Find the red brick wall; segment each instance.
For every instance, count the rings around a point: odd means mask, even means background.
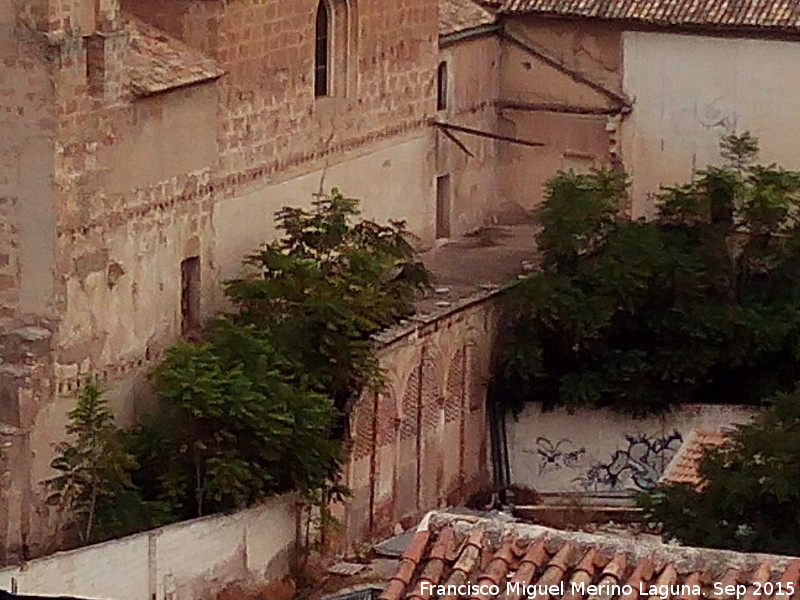
[[[366,393],[356,405],[351,416],[353,448],[345,479],[353,495],[340,512],[345,525],[345,542],[352,543],[391,534],[397,524],[407,529],[428,511],[447,506],[462,505],[472,495],[490,485],[487,464],[488,431],[485,416],[485,398],[491,349],[494,342],[498,315],[496,301],[489,299],[463,310],[444,315],[437,321],[419,328],[416,333],[396,339],[382,350],[382,365],[388,372],[386,388],[380,394]]]

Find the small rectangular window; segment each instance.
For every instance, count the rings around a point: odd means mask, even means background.
[[[201,325],[200,308],[200,261],[199,257],[191,257],[182,261],[181,266],[181,332],[184,337],[191,336],[199,334]]]

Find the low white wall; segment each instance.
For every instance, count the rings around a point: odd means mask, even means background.
[[[261,506],[229,515],[206,517],[35,560],[18,567],[0,570],[0,589],[11,590],[14,583],[18,593],[29,595],[68,596],[91,599],[114,600],[199,600],[208,597],[231,583],[252,585],[286,574],[296,538],[296,499],[292,494],[268,500]]]
[[[539,404],[528,404],[518,419],[508,416],[507,427],[512,484],[529,487],[541,492],[618,492],[647,489],[653,486],[688,434],[694,429],[717,431],[749,420],[753,413],[752,409],[738,406],[716,405],[687,405],[668,414],[644,419],[636,419],[606,410],[578,410],[573,415],[562,409],[544,413]]]

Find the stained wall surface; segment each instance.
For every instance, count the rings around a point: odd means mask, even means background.
[[[766,164],[775,162],[792,169],[800,169],[800,156],[797,151],[797,131],[792,116],[800,112],[800,45],[796,42],[639,32],[626,32],[624,36],[624,87],[629,96],[635,99],[635,107],[625,128],[624,149],[627,167],[633,178],[634,214],[653,215],[653,201],[647,197],[664,185],[688,182],[693,170],[721,162],[718,143],[726,133],[750,131],[759,138],[762,150],[761,159]]]
[[[566,22],[522,16],[507,23],[502,46],[498,108],[500,132],[504,135],[541,145],[537,147],[504,142],[499,153],[498,179],[502,199],[531,209],[543,199],[545,183],[560,170],[583,172],[612,164],[618,157],[613,154],[614,136],[618,121],[614,115],[621,105],[621,70],[620,31],[614,27],[599,26],[590,22]]]
[[[527,404],[518,419],[508,418],[507,423],[509,452],[512,484],[528,487],[544,493],[611,493],[648,490],[653,487],[689,433],[694,429],[719,431],[750,420],[754,410],[739,406],[717,405],[685,405],[663,416],[636,419],[606,410],[579,410],[571,414],[562,409],[543,412],[539,404]]]
[[[314,29],[317,1],[153,2],[16,0],[0,12],[0,86],[3,92],[0,119],[0,313],[4,326],[0,341],[0,419],[4,444],[0,495],[11,509],[0,517],[0,561],[38,555],[58,545],[51,516],[43,501],[43,481],[50,477],[54,443],[63,439],[66,418],[84,376],[91,373],[105,377],[120,425],[130,425],[153,407],[145,376],[181,333],[181,261],[196,256],[200,262],[200,310],[205,317],[222,307],[219,281],[237,274],[243,254],[272,239],[271,214],[285,204],[308,204],[325,172],[325,187],[339,186],[347,195],[364,197],[368,217],[404,219],[425,244],[432,240],[435,141],[429,119],[433,114],[438,25],[437,6],[427,1],[336,2],[337,32],[348,39],[336,71],[347,76],[329,97],[315,98],[313,85]],[[201,77],[189,85],[171,85],[172,79],[185,75],[184,54],[215,61],[218,74]],[[135,51],[151,91],[143,92],[130,87],[131,57]],[[151,40],[134,39],[128,24],[131,18],[164,29]]]
[[[490,137],[453,131],[449,132],[465,147],[460,146],[440,130],[436,137],[436,176],[449,176],[449,211],[450,237],[458,237],[496,218],[503,210],[497,183],[498,154],[500,143]],[[498,131],[496,104],[499,92],[500,42],[494,35],[484,35],[444,45],[440,52],[440,60],[447,65],[447,107],[435,114],[438,121],[492,134]]]
[[[341,513],[348,541],[379,539],[392,533],[396,525],[409,528],[426,512],[438,507],[462,505],[472,495],[490,486],[487,465],[486,387],[489,377],[489,364],[496,336],[500,311],[497,297],[490,297],[411,329],[387,343],[381,351],[382,364],[387,374],[387,388],[378,394],[366,392],[355,405],[351,425],[353,447],[345,479],[353,494]]]
[[[65,596],[83,598],[114,598],[120,600],[192,600],[203,597],[211,597],[232,583],[243,587],[262,586],[269,580],[284,577],[288,572],[297,539],[296,497],[289,495],[271,499],[261,506],[229,515],[210,517],[164,527],[147,532],[31,561],[21,568],[0,569],[0,589],[10,590],[16,588],[19,594],[56,597]]]

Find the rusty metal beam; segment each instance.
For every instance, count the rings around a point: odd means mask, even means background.
[[[490,132],[471,128],[433,120],[431,124],[443,130],[448,130],[486,138],[518,144],[531,147],[542,147],[547,145],[541,142],[532,141],[498,134]]]
[[[446,129],[442,129],[442,133],[449,139],[459,147],[465,153],[472,158],[475,158],[474,154],[470,151],[464,143],[459,140],[456,136]]]
[[[622,114],[626,114],[631,111],[625,107],[604,108],[600,107],[591,107],[565,104],[545,103],[535,103],[513,100],[500,100],[496,102],[497,109],[503,109],[536,112],[551,112],[565,114],[588,115],[606,116]]]

